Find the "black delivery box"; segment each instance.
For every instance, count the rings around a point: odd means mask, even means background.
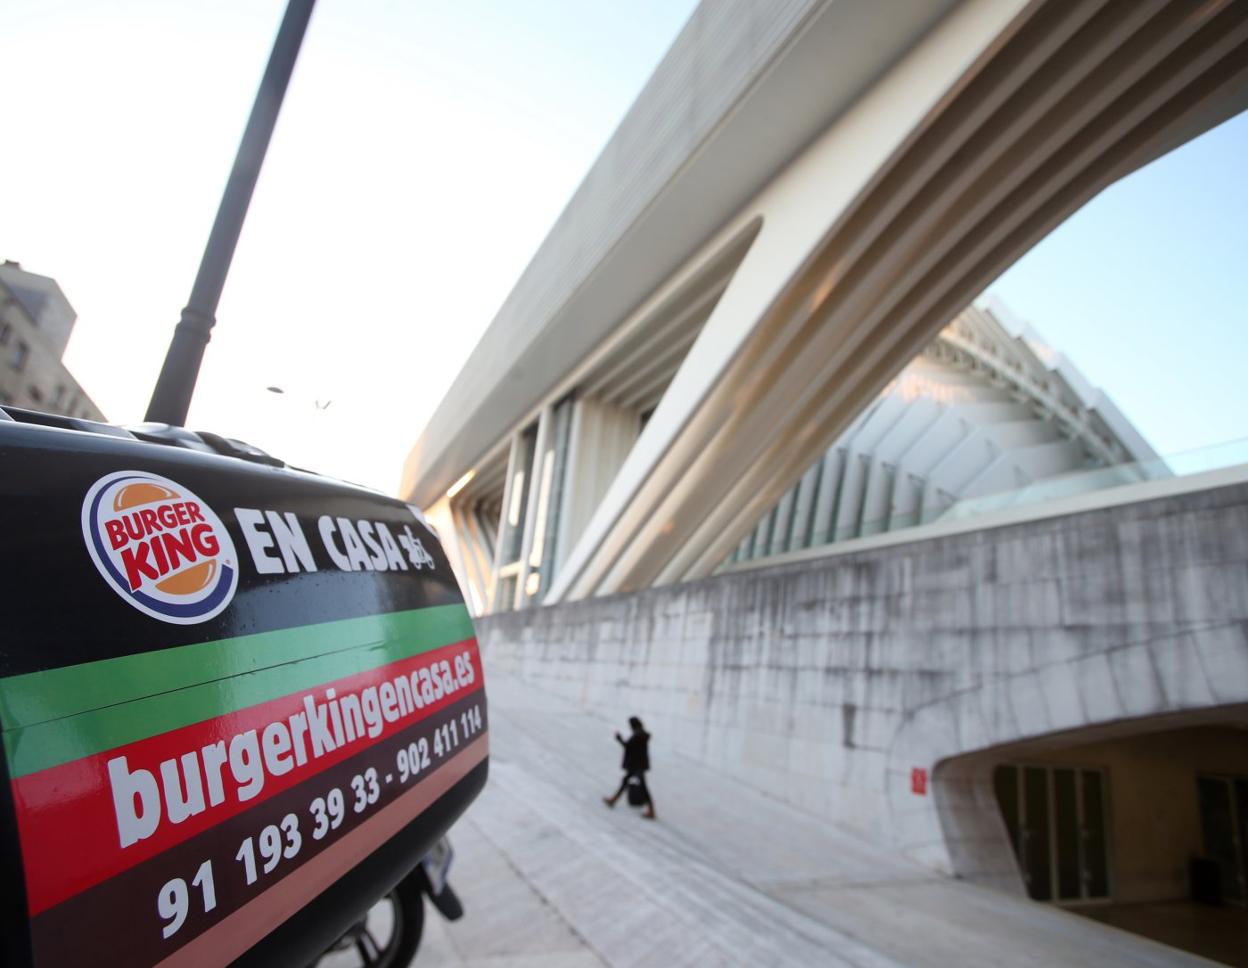
[[[4,744],[0,785],[0,854],[6,891],[0,927],[5,965],[308,965],[412,868],[484,786],[488,765],[488,723],[482,668],[470,618],[440,542],[418,509],[372,491],[294,469],[236,441],[155,424],[126,429],[5,408],[0,413],[0,587],[4,602],[0,644],[0,721]]]

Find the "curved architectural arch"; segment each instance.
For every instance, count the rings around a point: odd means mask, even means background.
[[[976,294],[1050,230],[1110,183],[1248,105],[1248,7],[1239,3],[935,0],[903,4],[884,18],[869,0],[786,4],[764,23],[709,4],[699,9],[476,351],[408,460],[402,494],[453,527],[458,514],[443,496],[461,476],[515,457],[508,479],[542,477],[533,489],[515,492],[528,530],[505,563],[495,553],[488,607],[559,602],[705,577],[716,570],[910,361]],[[625,406],[598,411],[611,480],[589,474],[574,528],[544,534],[563,520],[549,498],[565,482],[554,470],[577,462],[549,456],[559,403],[596,379],[595,366],[615,372],[603,386]],[[951,359],[979,369],[1098,460],[1140,451],[1124,433],[1040,383],[1013,374],[955,335],[942,344]],[[714,262],[725,243],[761,220],[760,228],[708,314],[669,331],[658,355],[629,349],[624,334],[648,307]],[[687,83],[709,87],[691,124],[668,127],[664,118]],[[733,35],[743,58],[709,61],[707,48]],[[864,513],[905,517],[886,501]],[[792,520],[803,509],[796,495],[783,512]],[[609,209],[620,222],[594,222]],[[499,596],[499,568],[511,569]],[[511,501],[492,502],[513,518]],[[679,127],[684,140],[662,141]],[[625,184],[638,194],[620,202]]]

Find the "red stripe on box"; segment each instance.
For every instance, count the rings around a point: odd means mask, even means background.
[[[281,792],[426,717],[442,707],[481,690],[483,677],[476,639],[470,639],[290,695],[19,778],[12,783],[26,878],[29,911],[32,916]],[[146,769],[159,779],[161,763],[223,740],[228,748],[231,738],[255,729],[259,736],[265,726],[304,711],[305,695],[323,704],[326,690],[333,688],[339,698],[391,680],[467,652],[474,672],[473,683],[392,722],[384,722],[379,736],[358,738],[314,759],[307,736],[308,761],[279,777],[267,772],[259,794],[244,802],[237,799],[228,764],[223,767],[225,800],[176,824],[170,823],[162,800],[160,824],[152,835],[123,848],[120,839],[107,763],[124,755],[128,771]]]

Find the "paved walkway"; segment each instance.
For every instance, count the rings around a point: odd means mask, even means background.
[[[651,786],[660,819],[649,823],[622,803],[610,811],[600,801],[618,783],[618,748],[611,736],[627,714],[599,717],[495,675],[491,679],[491,778],[485,792],[451,833],[456,852],[451,880],[468,909],[463,921],[449,925],[430,910],[418,966],[577,968],[588,966],[826,965],[831,966],[1164,966],[1212,963],[1077,916],[933,875],[802,812],[740,786],[694,761],[664,750],[661,735],[652,742]]]
[[[1214,907],[1187,901],[1158,902],[1089,907],[1080,912],[1086,917],[1192,951],[1199,951],[1205,956],[1230,965],[1248,966],[1248,910],[1234,906]]]

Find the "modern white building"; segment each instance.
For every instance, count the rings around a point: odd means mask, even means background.
[[[1021,253],[1106,185],[1238,110],[1244,102],[1237,5],[1167,3],[1157,10],[1079,3],[919,0],[892,8],[887,18],[864,0],[794,0],[760,7],[741,0],[699,8],[544,242],[413,449],[402,483],[403,495],[474,538],[459,549],[480,609],[573,600],[711,575],[909,361]]]
[[[790,552],[932,522],[1028,491],[1028,499],[1077,493],[1166,475],[1165,465],[1107,396],[1092,387],[1073,364],[997,303],[993,308],[967,307],[894,379],[747,534],[720,566],[736,566]],[[670,334],[675,352],[625,349],[601,359],[584,386],[551,403],[542,463],[537,465],[539,421],[521,430],[493,469],[470,477],[448,501],[460,571],[478,611],[500,611],[540,604],[619,468],[642,433],[697,330]]]
[[[991,309],[972,306],[960,313],[883,391],[745,538],[729,560],[735,564],[936,521],[1023,498],[1030,503],[1048,496],[1067,495],[1166,475],[1165,464],[1104,393],[1092,387],[1068,358],[1049,347],[1033,329],[1014,320],[998,302]]]
[[[76,320],[76,313],[54,279],[24,270],[19,263],[6,260],[0,267],[0,404],[98,421],[106,418],[62,362],[62,358]]]
[[[1248,475],[1242,469],[1175,479],[1128,421],[1059,354],[993,304],[970,305],[1010,264],[1104,187],[1248,106],[1248,4],[1074,0],[715,0],[699,7],[546,238],[411,451],[400,491],[438,524],[474,608],[489,668],[594,709],[638,713],[674,748],[827,821],[848,826],[933,869],[1065,906],[1180,902],[1211,869],[1224,898],[1248,899],[1248,545]]]

